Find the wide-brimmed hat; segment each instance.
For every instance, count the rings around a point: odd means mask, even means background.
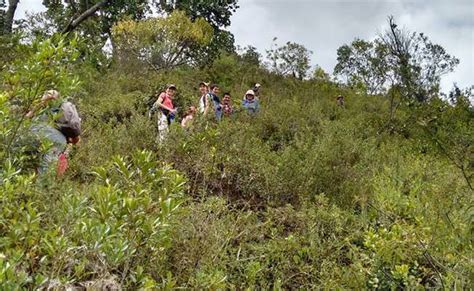
[[[205,85],[203,86],[209,87],[210,83],[211,82],[203,82],[205,81],[201,82],[200,81],[199,86]]]
[[[258,88],[262,86],[261,85],[260,83],[256,83],[255,86],[256,87]]]
[[[255,92],[252,90],[248,90],[245,94],[245,96],[250,95],[251,95],[255,96]]]
[[[176,90],[177,88],[175,84],[169,84],[167,87],[167,89],[172,89]]]

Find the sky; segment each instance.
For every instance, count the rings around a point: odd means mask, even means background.
[[[265,56],[265,50],[270,48],[274,37],[278,38],[277,42],[282,45],[288,41],[300,43],[313,52],[311,64],[320,66],[327,72],[331,74],[336,63],[337,49],[342,45],[351,43],[355,38],[371,40],[387,28],[387,17],[392,14],[399,25],[412,31],[423,32],[434,42],[444,47],[448,53],[460,59],[460,63],[454,72],[442,77],[442,90],[448,92],[455,81],[461,89],[474,85],[474,0],[239,0],[239,8],[231,18],[231,25],[228,29],[234,34],[237,46],[253,45]],[[41,4],[42,0],[20,0],[16,18],[24,17],[26,11],[40,11],[44,9]]]
[[[337,61],[337,49],[344,44],[349,44],[356,38],[371,40],[387,28],[387,17],[392,14],[400,27],[405,27],[411,31],[423,32],[434,42],[444,47],[448,53],[460,59],[460,63],[454,72],[442,77],[442,88],[445,92],[450,90],[454,81],[462,88],[474,85],[474,0],[341,0],[239,0],[239,10],[233,15],[230,30],[234,35],[238,45],[243,46],[250,45],[255,46],[264,56],[266,49],[270,48],[274,37],[278,38],[279,45],[290,41],[300,43],[313,52],[312,59],[312,64],[321,66],[326,72],[332,73]]]

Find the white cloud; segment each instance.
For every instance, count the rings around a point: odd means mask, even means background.
[[[319,65],[331,73],[336,63],[336,51],[342,45],[350,42],[355,38],[372,39],[385,28],[388,15],[394,15],[398,23],[412,31],[424,32],[432,41],[441,45],[451,54],[459,58],[461,62],[455,72],[443,77],[442,86],[444,91],[449,90],[453,82],[457,82],[459,86],[466,87],[474,84],[472,77],[474,73],[474,1],[468,0],[446,1],[437,0],[429,1],[357,1],[301,0],[239,0],[240,7],[232,18],[231,32],[234,33],[237,44],[244,46],[249,44],[258,48],[262,53],[270,47],[273,37],[277,36],[281,42],[294,41],[302,44],[314,52],[313,63]]]
[[[25,17],[27,12],[40,12],[45,10],[45,8],[42,3],[42,0],[21,0],[19,3],[15,16],[16,19],[20,19]]]

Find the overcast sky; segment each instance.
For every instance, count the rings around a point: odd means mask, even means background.
[[[242,46],[253,45],[263,54],[271,45],[273,37],[277,37],[280,44],[291,41],[303,44],[309,49],[313,51],[312,62],[319,65],[331,74],[336,63],[336,51],[341,45],[350,43],[354,38],[372,39],[380,32],[385,31],[388,15],[394,15],[399,26],[405,27],[412,31],[423,32],[434,42],[443,46],[449,54],[456,56],[460,59],[460,63],[455,72],[445,76],[442,81],[443,91],[449,90],[453,82],[457,82],[458,86],[463,87],[474,85],[474,0],[363,0],[239,0],[240,9],[233,15],[230,30],[235,35],[236,43]]]
[[[474,85],[474,0],[330,0],[239,0],[239,8],[232,18],[232,23],[229,29],[234,34],[237,44],[242,46],[251,45],[256,47],[262,54],[271,46],[273,37],[278,37],[279,44],[291,41],[303,44],[309,49],[313,51],[312,61],[313,65],[317,64],[331,74],[336,62],[336,54],[337,48],[344,44],[349,43],[355,38],[372,39],[380,32],[386,28],[386,20],[388,15],[394,15],[398,24],[407,28],[412,31],[423,32],[434,42],[443,46],[448,53],[459,58],[461,62],[454,72],[444,77],[442,81],[443,92],[449,90],[453,82],[457,82],[458,86],[463,87]],[[17,17],[23,17],[25,10],[32,11],[38,11],[42,9],[42,0],[21,0]]]

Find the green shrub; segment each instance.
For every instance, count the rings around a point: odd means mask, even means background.
[[[14,175],[13,169],[9,170],[2,180],[2,197],[1,244],[2,286],[36,287],[49,285],[59,280],[62,284],[77,283],[101,278],[112,275],[118,277],[124,286],[138,287],[153,279],[154,270],[152,266],[161,264],[165,250],[170,244],[168,221],[178,207],[183,196],[185,180],[178,172],[156,162],[151,153],[144,151],[135,153],[131,158],[117,157],[105,166],[96,170],[97,179],[88,186],[79,187],[69,182],[62,184],[52,181],[48,191],[41,185],[35,185],[31,177]]]

